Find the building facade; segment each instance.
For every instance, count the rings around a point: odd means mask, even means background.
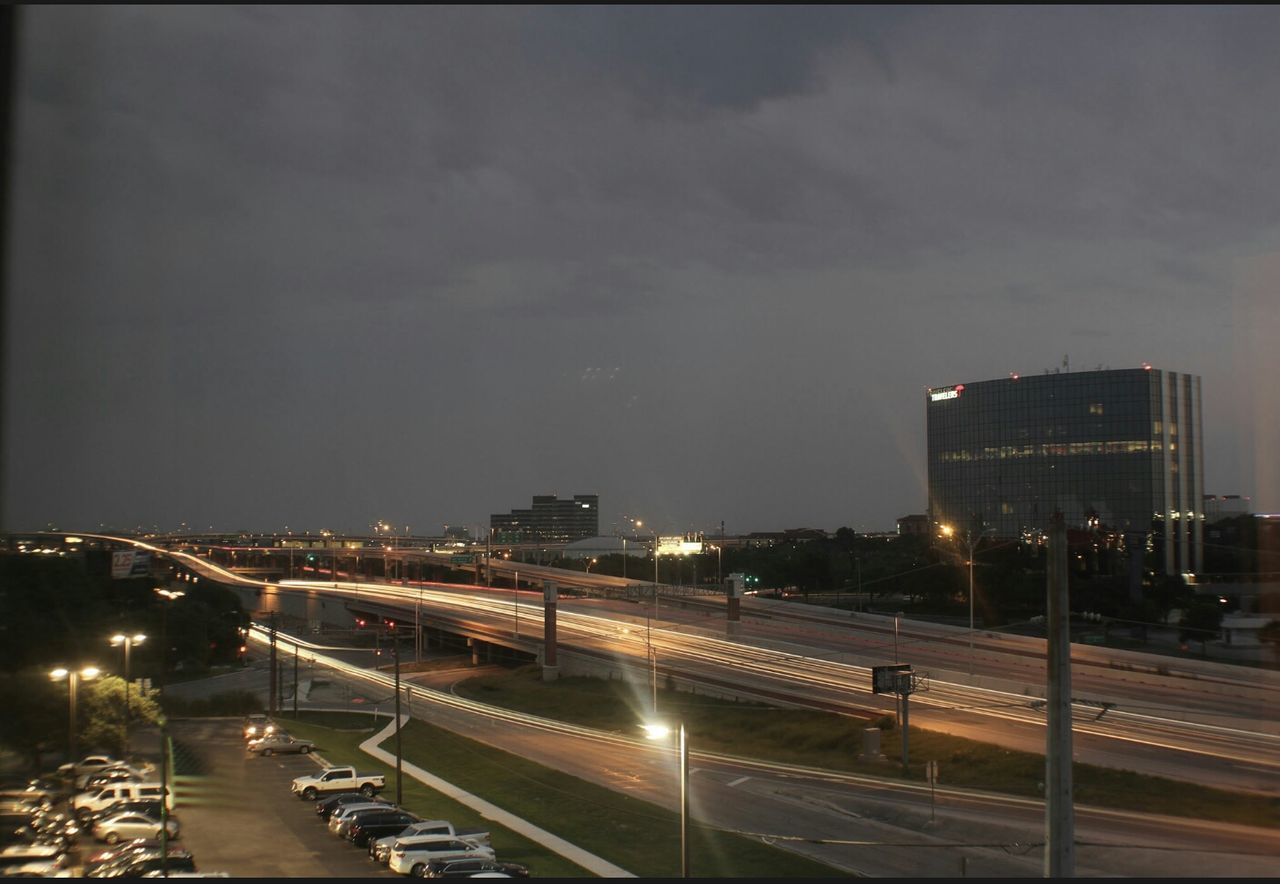
[[[1203,514],[1201,383],[1198,376],[1145,368],[1059,373],[1001,379],[929,389],[925,396],[928,457],[929,518],[932,525],[1006,538],[1023,537],[1045,531],[1055,510],[1063,513],[1068,526],[1123,536],[1127,545],[1151,540],[1159,554],[1157,568],[1167,574],[1199,572],[1202,564]]]
[[[535,495],[530,508],[513,510],[509,514],[491,514],[490,526],[494,540],[501,543],[533,543],[566,544],[598,535],[599,521],[598,495],[576,495],[570,500],[559,500],[556,495]]]

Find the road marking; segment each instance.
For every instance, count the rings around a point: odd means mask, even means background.
[[[730,787],[735,787],[751,779],[751,777],[747,776],[743,776],[727,784]]]

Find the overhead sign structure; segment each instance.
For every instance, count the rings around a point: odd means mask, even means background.
[[[893,665],[872,667],[872,686],[873,694],[888,693],[892,694],[905,693],[902,689],[902,682],[904,678],[909,686],[912,669],[911,664],[897,664]]]

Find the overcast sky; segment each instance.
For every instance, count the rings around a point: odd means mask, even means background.
[[[599,493],[603,533],[633,516],[661,530],[893,529],[895,517],[925,510],[924,388],[1050,370],[1153,366],[1203,376],[1206,493],[1251,495],[1258,510],[1280,509],[1280,11],[1274,8],[634,7],[42,7],[22,10],[11,215],[5,386],[5,524],[11,528],[177,527],[356,531],[380,519],[422,533],[482,524],[542,493]]]

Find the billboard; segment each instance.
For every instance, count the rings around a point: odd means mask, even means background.
[[[703,550],[703,542],[699,540],[691,540],[684,536],[667,536],[658,538],[657,554],[665,556],[683,556],[701,554]]]
[[[117,550],[112,552],[111,567],[111,578],[116,579],[124,579],[132,577],[147,576],[150,572],[151,557],[149,552],[132,550]]]

